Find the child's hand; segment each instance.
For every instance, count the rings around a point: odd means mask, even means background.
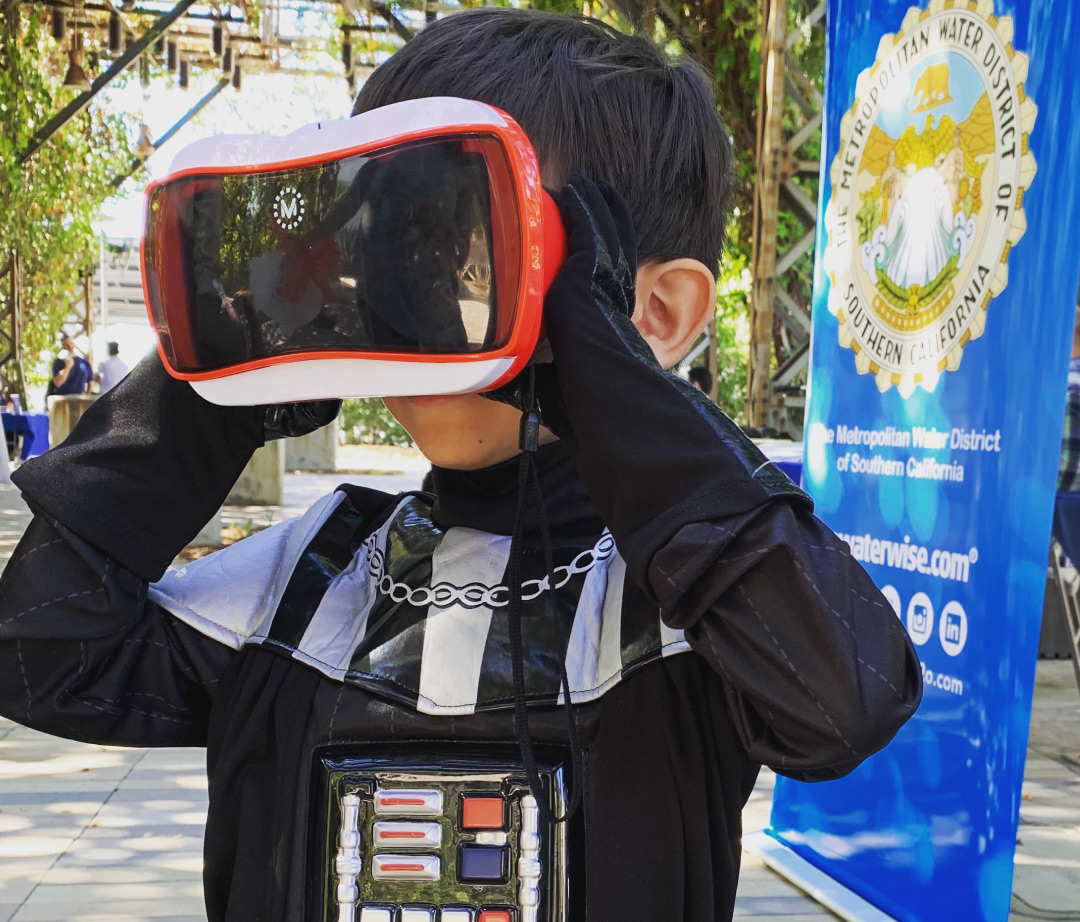
[[[582,176],[574,176],[556,197],[569,239],[569,257],[553,282],[545,301],[544,314],[549,323],[573,319],[567,312],[598,306],[607,313],[630,318],[634,311],[637,258],[635,235],[628,206],[620,194],[606,182],[596,183]]]
[[[266,408],[264,424],[264,433],[267,441],[306,435],[331,423],[337,416],[342,404],[342,400],[324,400],[298,403],[273,405]]]
[[[551,336],[584,321],[583,313],[599,311],[612,322],[616,322],[635,339],[642,359],[655,365],[655,359],[630,322],[635,303],[636,241],[628,207],[620,194],[611,185],[576,175],[555,196],[568,236],[569,256],[553,282],[544,302],[544,321],[550,337],[538,345],[533,357],[537,400],[542,424],[561,437],[569,436],[569,422],[566,416],[554,366]],[[509,383],[482,396],[523,409],[528,373],[522,373]]]

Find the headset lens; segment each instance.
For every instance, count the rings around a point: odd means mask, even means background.
[[[303,352],[455,355],[488,352],[505,346],[513,325],[522,255],[522,239],[514,178],[499,139],[485,136],[461,136],[406,144],[373,153],[279,171],[186,177],[165,183],[151,193],[143,259],[150,306],[165,354],[176,371],[197,374]]]

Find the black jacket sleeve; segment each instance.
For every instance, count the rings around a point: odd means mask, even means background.
[[[632,322],[636,265],[632,226],[626,205],[614,190],[577,178],[560,193],[559,201],[569,234],[571,255],[548,292],[544,314],[555,366],[534,371],[539,407],[547,424],[568,443],[581,477],[627,564],[628,577],[656,600],[668,625],[683,629],[690,644],[724,679],[729,713],[745,749],[754,759],[799,780],[838,778],[889,742],[921,700],[921,672],[914,649],[890,606],[842,542],[814,517],[810,499],[771,464],[730,419],[689,383],[662,369]]]
[[[0,714],[27,726],[67,738],[103,744],[153,746],[204,745],[214,685],[236,651],[193,630],[148,599],[148,583],[63,526],[38,513],[32,521],[0,579]]]
[[[217,680],[235,650],[183,624],[149,598],[149,583],[160,578],[172,560],[216,512],[254,451],[268,438],[302,434],[330,421],[339,408],[336,401],[268,407],[220,407],[203,400],[185,383],[169,377],[155,352],[90,408],[65,442],[19,469],[13,478],[36,515],[0,580],[0,714],[55,735],[102,743],[138,745],[199,745],[205,741],[207,718]]]
[[[753,759],[799,781],[828,780],[849,773],[865,758],[884,747],[917,707],[921,697],[921,671],[912,644],[895,613],[846,546],[803,505],[777,501],[752,514],[684,525],[653,559],[648,578],[667,624],[684,630],[689,643],[726,681],[728,711],[745,749]]]
[[[140,363],[115,389],[94,403],[64,443],[21,467],[12,478],[36,515],[0,579],[0,713],[26,725],[61,736],[100,743],[139,745],[197,745],[203,743],[213,686],[234,651],[180,623],[148,598],[148,587],[215,512],[254,450],[263,443],[265,408],[222,408],[201,400],[187,384],[169,378],[156,354]]]

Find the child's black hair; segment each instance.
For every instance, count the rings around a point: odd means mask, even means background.
[[[355,99],[353,115],[403,100],[442,95],[470,98],[502,108],[522,125],[538,154],[546,186],[557,186],[575,172],[610,182],[626,198],[632,214],[641,262],[691,257],[716,271],[722,252],[734,158],[727,132],[717,112],[709,81],[703,70],[688,57],[672,58],[644,37],[626,35],[598,21],[527,10],[477,9],[451,15],[429,25],[370,76]]]

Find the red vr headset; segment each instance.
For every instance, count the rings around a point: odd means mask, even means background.
[[[508,115],[486,104],[455,98],[430,98],[393,104],[346,120],[315,123],[281,138],[252,135],[214,137],[189,145],[176,156],[169,175],[147,187],[142,258],[144,293],[166,369],[212,402],[225,405],[251,405],[342,397],[448,394],[490,390],[510,380],[528,363],[539,339],[543,296],[566,255],[566,238],[557,207],[542,187],[537,157],[524,133]]]

